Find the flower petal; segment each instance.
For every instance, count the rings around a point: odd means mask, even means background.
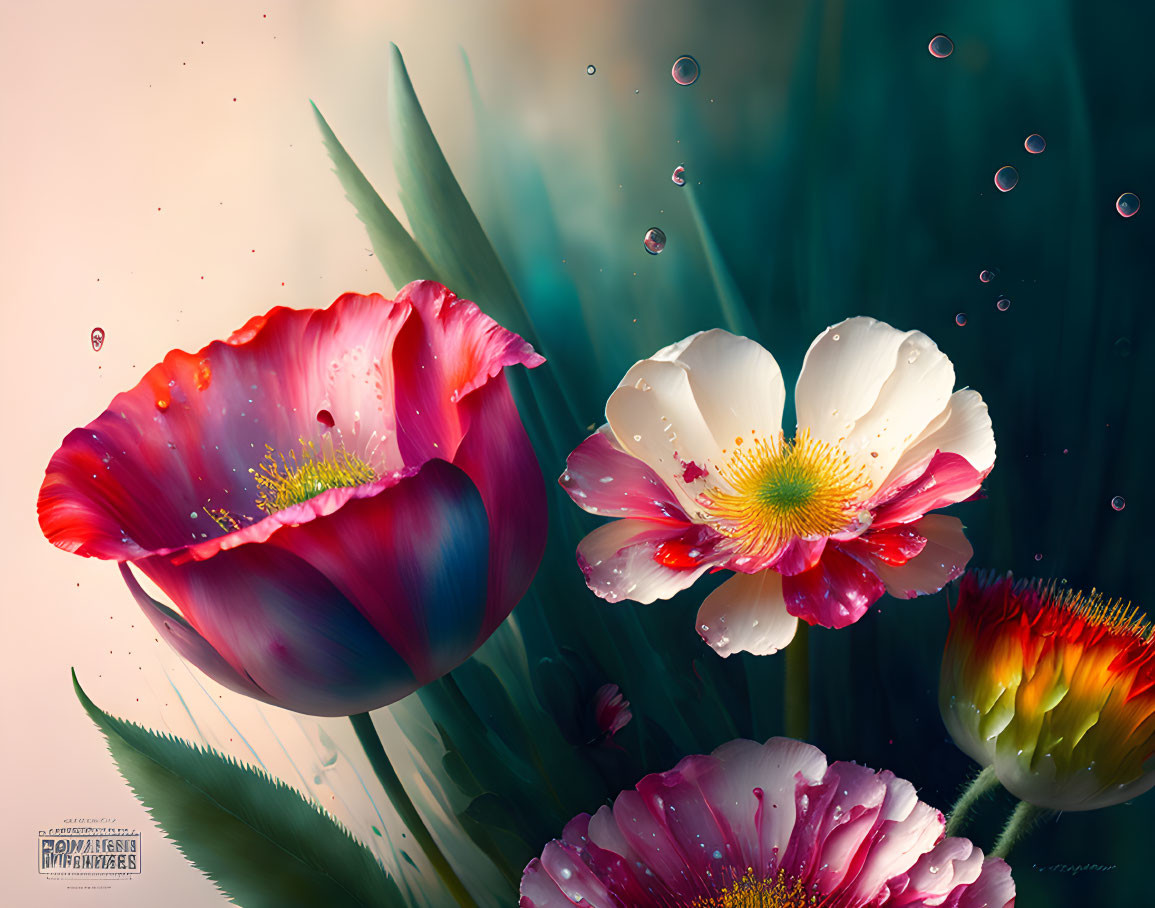
[[[606,404],[606,418],[619,446],[625,451],[643,461],[677,497],[680,506],[689,515],[698,510],[693,498],[707,486],[705,477],[715,472],[723,454],[707,425],[694,397],[688,372],[678,364],[646,359],[631,368],[622,383],[611,395]],[[697,470],[687,469],[692,464],[699,465]]]
[[[878,506],[874,514],[874,527],[881,527],[908,523],[932,511],[969,498],[980,488],[983,476],[960,455],[948,453],[937,453],[927,464],[923,474],[898,491],[888,500]]]
[[[994,465],[996,448],[992,426],[987,406],[978,392],[968,389],[954,392],[946,408],[909,447],[883,482],[883,487],[912,481],[924,472],[925,466],[937,452],[961,455],[980,474],[985,476]]]
[[[560,483],[576,504],[591,513],[617,517],[632,517],[668,522],[689,523],[674,494],[652,469],[641,460],[620,450],[607,424],[584,440],[569,456]]]
[[[833,628],[840,628],[856,622],[885,591],[885,587],[873,569],[866,567],[843,550],[843,544],[832,542],[826,546],[821,560],[816,566],[800,574],[785,576],[782,582],[783,593],[788,612],[812,624]]]
[[[940,514],[929,514],[910,526],[915,532],[927,540],[920,553],[903,565],[891,565],[875,558],[867,559],[871,569],[885,585],[888,592],[894,597],[908,599],[937,592],[962,573],[973,554],[973,550],[965,535],[961,521],[954,517]]]
[[[723,657],[742,651],[760,655],[775,654],[794,638],[798,619],[788,612],[783,598],[781,575],[772,569],[755,574],[737,573],[710,593],[700,608],[697,617],[698,632],[708,644]]]
[[[286,550],[330,580],[390,647],[396,650],[411,668],[418,685],[430,682],[464,661],[512,609],[517,599],[506,595],[493,614],[487,613],[489,578],[489,519],[477,488],[461,468],[433,459],[417,474],[372,499],[354,499],[329,517],[280,530],[264,545]]]
[[[654,360],[668,356],[688,371],[694,398],[717,444],[724,448],[732,446],[736,437],[759,435],[766,438],[775,438],[780,430],[785,398],[785,388],[780,369],[772,354],[755,341],[720,329],[713,329],[690,336],[680,349],[667,348],[654,356]]]
[[[589,588],[600,597],[614,603],[625,598],[644,604],[660,599],[667,599],[691,585],[722,557],[714,551],[721,537],[708,527],[690,525],[662,524],[651,521],[626,518],[612,521],[592,531],[578,544],[577,557]]]
[[[809,428],[815,437],[840,446],[862,467],[870,488],[876,491],[910,445],[949,402],[955,374],[951,362],[924,333],[916,331],[902,332],[882,322],[859,317],[834,325],[818,337],[808,352],[795,390],[799,428]]]
[[[418,686],[411,669],[328,579],[301,559],[275,546],[246,545],[220,553],[211,559],[175,565],[165,556],[151,556],[136,565],[170,596],[189,624],[234,671],[265,692],[262,698],[289,709],[315,715],[347,715],[368,710],[399,698]],[[218,660],[185,642],[181,652],[207,673],[227,685],[232,676],[222,673]]]

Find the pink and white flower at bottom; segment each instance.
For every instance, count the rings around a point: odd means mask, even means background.
[[[945,838],[943,814],[919,800],[911,782],[846,761],[828,764],[825,755],[812,745],[786,738],[772,738],[764,744],[740,739],[725,743],[711,754],[688,756],[667,772],[649,775],[592,816],[581,814],[526,867],[521,884],[520,908],[650,908],[736,908],[771,905],[777,908],[832,908],[944,906],[948,908],[1012,908],[1016,889],[1006,862],[987,857],[966,838]]]

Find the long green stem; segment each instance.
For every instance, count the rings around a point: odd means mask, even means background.
[[[807,740],[810,732],[810,668],[809,627],[805,622],[799,621],[794,639],[785,649],[784,722],[786,735],[801,740]]]
[[[388,758],[370,715],[366,712],[349,717],[357,736],[369,759],[375,773],[400,818],[456,902],[463,908],[477,908],[477,905],[436,844]]]
[[[998,779],[993,767],[988,766],[974,778],[959,798],[950,812],[945,832],[946,836],[953,836],[958,834],[968,813],[977,801],[999,784]]]
[[[992,852],[995,857],[1005,858],[1012,848],[1032,827],[1044,810],[1021,800],[1009,818]]]

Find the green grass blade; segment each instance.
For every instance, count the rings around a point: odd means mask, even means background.
[[[314,103],[310,101],[327,150],[334,165],[334,170],[344,189],[348,199],[354,206],[360,219],[365,225],[374,253],[397,289],[413,280],[422,279],[442,280],[422,249],[386,205],[339,141]]]
[[[80,703],[105,736],[119,770],[143,805],[184,855],[234,901],[249,908],[281,908],[288,905],[363,906],[396,906],[405,904],[394,882],[382,869],[370,851],[324,811],[282,782],[210,749],[201,748],[110,715],[96,706],[82,689],[73,670],[73,685]]]
[[[451,170],[424,114],[398,48],[392,44],[392,72],[390,94],[390,130],[394,145],[394,163],[399,183],[400,197],[416,240],[443,269],[447,285],[461,296],[474,300],[490,315],[506,327],[524,337],[540,349],[540,344],[518,293]]]

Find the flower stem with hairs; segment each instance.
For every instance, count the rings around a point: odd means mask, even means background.
[[[958,799],[949,814],[945,835],[950,836],[956,836],[962,827],[964,819],[977,801],[995,788],[999,783],[997,776],[993,768],[988,766],[981,771],[969,784]]]
[[[1028,803],[1024,801],[1020,801],[1009,818],[992,852],[993,856],[1005,859],[1014,845],[1029,832],[1043,813],[1044,809]]]

